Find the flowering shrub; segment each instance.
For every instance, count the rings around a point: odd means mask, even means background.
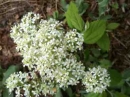
[[[75,29],[67,31],[61,26],[63,26],[62,22],[57,21],[53,19],[45,20],[40,19],[40,15],[30,12],[22,18],[21,23],[18,24],[12,27],[11,33],[11,37],[15,40],[14,41],[17,45],[17,49],[23,57],[22,63],[23,62],[23,67],[28,67],[29,71],[30,72],[24,73],[20,72],[12,74],[11,75],[6,81],[7,87],[11,93],[15,88],[16,97],[20,97],[20,95],[23,95],[27,97],[43,95],[52,94],[52,95],[57,91],[53,90],[57,87],[63,88],[67,88],[70,85],[75,85],[79,83],[79,80],[83,80],[83,83],[86,87],[86,91],[89,92],[93,92],[100,93],[106,89],[109,85],[110,79],[108,74],[107,73],[106,69],[100,68],[101,67],[91,69],[89,69],[89,71],[85,73],[85,67],[82,62],[78,61],[76,57],[76,54],[78,50],[80,50],[79,51],[83,49],[82,45],[83,45],[84,38],[83,40],[83,34],[79,33]]]

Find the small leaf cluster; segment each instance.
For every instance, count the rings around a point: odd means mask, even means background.
[[[74,28],[78,30],[82,33],[84,34],[84,42],[87,44],[92,44],[96,43],[100,48],[106,51],[109,51],[110,49],[110,41],[109,36],[107,32],[111,30],[115,29],[120,25],[117,23],[108,23],[106,19],[100,19],[90,22],[86,21],[88,22],[85,23],[81,16],[79,12],[80,8],[78,8],[76,4],[78,3],[70,2],[69,7],[68,5],[67,10],[65,14],[66,19],[67,23],[70,28]],[[102,3],[100,2],[101,5],[105,3],[105,1],[106,0],[102,1]],[[80,3],[80,0],[79,1]]]
[[[0,97],[14,97],[14,94],[9,92],[9,90],[5,87],[5,83],[6,79],[8,79],[9,76],[15,72],[19,70],[19,67],[13,65],[8,68],[9,69],[4,69],[0,67]]]
[[[129,77],[130,77],[127,73],[129,72],[129,69],[121,73],[114,69],[111,69],[111,68],[113,64],[108,60],[108,56],[107,52],[111,49],[110,44],[109,32],[116,29],[119,25],[119,23],[111,22],[108,21],[108,18],[109,20],[111,16],[109,15],[105,15],[106,12],[109,11],[108,4],[109,6],[109,0],[97,0],[98,6],[98,11],[99,17],[92,18],[95,16],[89,16],[93,21],[84,21],[79,11],[80,9],[78,6],[76,1],[74,2],[72,1],[67,7],[67,9],[65,15],[66,20],[69,27],[77,29],[80,33],[83,33],[85,46],[84,47],[84,62],[86,66],[87,70],[89,65],[91,67],[97,66],[97,65],[102,67],[108,69],[108,73],[109,71],[111,81],[110,86],[107,90],[101,93],[88,93],[84,91],[81,91],[81,97],[130,97],[127,95],[130,95],[129,92],[129,87],[130,89],[129,82]],[[95,44],[99,45],[95,47],[91,47],[92,46],[94,45],[95,46]],[[125,73],[126,77],[127,76],[126,78],[123,77]],[[79,2],[81,1],[83,0],[79,0]],[[89,12],[87,13],[90,15]],[[90,48],[89,47],[90,44]],[[87,94],[84,94],[85,93]]]

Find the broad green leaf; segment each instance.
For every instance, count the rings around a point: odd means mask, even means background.
[[[101,93],[90,93],[86,96],[84,97],[107,97],[107,93],[105,92]]]
[[[128,96],[122,93],[116,92],[115,94],[114,92],[114,97],[128,97]]]
[[[3,87],[3,84],[1,80],[0,82],[0,89],[4,88]]]
[[[109,1],[110,0],[97,0],[98,2],[98,6],[99,16],[100,16],[104,14],[106,12]]]
[[[111,88],[112,87],[118,86],[121,80],[122,80],[122,76],[121,75],[118,71],[113,69],[109,69],[109,71],[108,71],[110,75],[111,81],[110,86],[111,84]]]
[[[119,7],[119,6],[118,2],[113,2],[111,6],[113,6],[111,7],[117,10]]]
[[[97,42],[103,35],[106,29],[106,21],[104,20],[96,20],[98,21],[91,22],[88,29],[85,31],[84,32],[84,42],[88,44],[93,44]]]
[[[130,86],[123,85],[121,88],[121,91],[122,93],[130,95]]]
[[[103,15],[99,17],[99,19],[106,20],[108,20],[112,18],[112,15]]]
[[[90,93],[86,96],[84,97],[99,97],[100,94],[98,93]]]
[[[105,15],[105,13],[107,9],[107,7],[100,7],[98,8],[99,12],[99,16],[102,16],[104,13]]]
[[[9,92],[7,88],[4,88],[3,93],[3,97],[14,97],[14,94],[13,93],[9,93]]]
[[[107,93],[105,92],[102,93],[102,95],[101,93],[99,97],[107,97]]]
[[[13,66],[10,66],[4,74],[4,77],[2,83],[3,81],[3,85],[4,84],[6,80],[12,73],[16,72],[18,68],[16,66],[12,65]]]
[[[127,86],[126,89],[126,94],[130,95],[130,86]]]
[[[72,20],[70,19],[74,17],[73,15],[72,17],[72,12],[73,14],[78,13],[78,10],[76,6],[73,2],[71,2],[68,8],[66,13],[65,14],[67,22],[70,28],[73,28],[72,21],[71,23]]]
[[[111,30],[115,29],[121,24],[117,23],[110,23],[108,24],[106,29]]]
[[[74,27],[75,28],[80,31],[83,31],[84,26],[84,22],[80,15],[79,14],[75,14],[74,18],[71,19],[72,24]]]
[[[109,1],[110,0],[97,0],[100,7],[106,7],[108,5]]]
[[[67,5],[66,0],[60,0],[60,3],[64,11],[68,10],[67,9]]]
[[[79,7],[79,14],[82,15],[85,13],[89,6],[88,3],[82,3]]]
[[[100,61],[101,68],[102,67],[107,69],[112,66],[112,64],[109,60],[105,59],[103,59],[101,60]]]
[[[100,50],[99,50],[95,48],[91,48],[92,53],[94,56],[95,57],[99,57],[101,55]]]
[[[83,0],[77,0],[75,1],[77,5],[78,6],[79,6],[85,1]]]
[[[1,69],[1,65],[0,68],[0,74],[2,74],[7,70],[2,68]]]
[[[84,57],[85,61],[88,61],[90,53],[90,52],[87,48],[84,52]]]
[[[130,78],[130,69],[126,69],[126,70],[122,72],[122,77],[125,79]]]
[[[63,97],[62,93],[59,87],[57,87],[57,91],[56,92],[55,97]]]
[[[110,40],[108,35],[107,34],[106,32],[97,42],[97,45],[103,50],[108,51],[110,48]]]
[[[80,16],[81,15],[83,15],[86,10],[89,6],[88,3],[84,2],[84,0],[77,0],[75,1],[79,11]]]
[[[67,22],[70,28],[75,28],[80,31],[83,31],[84,27],[84,22],[81,16],[79,15],[78,10],[78,9],[75,3],[71,2],[68,8],[66,13],[65,14]]]
[[[69,96],[69,97],[73,97],[73,93],[71,88],[69,86],[66,91]]]

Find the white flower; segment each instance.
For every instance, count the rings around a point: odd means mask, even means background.
[[[65,40],[67,48],[68,49],[72,52],[77,51],[77,49],[81,50],[82,48],[83,43],[84,39],[83,38],[83,34],[80,33],[75,30],[72,31],[72,30],[68,32],[67,33],[65,36]]]
[[[6,85],[9,90],[9,92],[12,92],[15,88],[20,89],[18,87],[18,86],[22,86],[23,84],[29,80],[28,77],[28,73],[24,73],[20,72],[19,73],[15,73],[10,75],[10,76],[6,81]],[[19,90],[16,92],[18,93]]]
[[[86,72],[84,77],[82,81],[86,88],[87,93],[88,92],[101,93],[106,90],[106,89],[110,84],[110,77],[106,69],[105,68],[101,68],[99,65],[98,67],[94,68],[96,67],[90,68],[89,67],[89,71]]]
[[[17,89],[21,89],[24,90],[24,96],[29,97],[32,93],[32,95],[37,97],[42,94],[46,95],[49,94],[53,94],[55,93],[54,88],[58,87],[57,86],[61,88],[65,88],[69,85],[76,85],[83,76],[84,72],[84,68],[85,68],[81,62],[77,61],[77,59],[73,53],[74,51],[76,54],[77,50],[82,50],[83,39],[83,35],[75,30],[69,30],[67,33],[65,30],[62,26],[62,22],[60,22],[54,19],[44,20],[40,20],[40,16],[37,14],[30,12],[22,18],[21,23],[18,24],[13,27],[12,28],[11,32],[11,36],[14,40],[14,41],[17,45],[17,49],[23,57],[22,61],[24,65],[22,65],[28,67],[29,71],[28,73],[23,73],[23,74],[20,72],[11,77],[10,76],[7,80],[8,83],[10,81],[9,85],[7,82],[7,88],[9,88],[11,93],[16,87],[21,87]],[[17,95],[19,95],[19,90],[16,90]],[[14,85],[10,88],[11,83],[12,84]],[[23,83],[21,84],[17,84],[18,82]],[[13,80],[11,79],[13,76]]]

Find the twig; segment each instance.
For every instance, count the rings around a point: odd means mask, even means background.
[[[114,63],[119,59],[114,59],[114,62],[113,60],[112,65],[116,64]]]
[[[0,4],[0,6],[1,6],[8,3],[15,2],[25,2],[30,6],[31,6],[27,0],[12,0],[14,1],[9,0],[7,1],[6,1]]]
[[[13,8],[2,13],[0,13],[0,17],[1,16],[4,14],[5,14],[9,12],[17,9],[18,11],[18,9],[22,9],[24,7],[17,7]]]
[[[57,5],[58,0],[55,0],[55,4],[56,12],[58,8]]]
[[[112,34],[112,37],[118,41],[121,45],[127,49],[127,48],[124,43],[119,40],[119,39],[114,36],[114,34]]]
[[[111,96],[112,97],[113,97],[113,94],[107,89],[106,89]]]

